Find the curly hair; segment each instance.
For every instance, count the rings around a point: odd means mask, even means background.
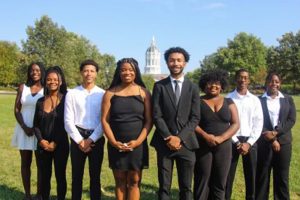
[[[215,69],[207,71],[202,75],[201,76],[199,82],[199,86],[202,91],[205,91],[205,87],[206,87],[208,83],[220,82],[222,90],[225,90],[228,85],[228,75],[227,71],[219,69]]]
[[[277,76],[280,81],[282,81],[282,79],[280,75],[278,75],[280,74],[274,71],[272,71],[268,73],[265,80],[265,85],[267,85],[267,83],[271,81],[273,76]]]
[[[134,82],[139,85],[145,88],[147,88],[146,87],[142,79],[141,73],[139,68],[138,63],[134,58],[123,58],[117,62],[117,67],[116,67],[112,82],[111,83],[108,89],[112,89],[112,88],[117,86],[121,84],[122,82],[120,75],[121,67],[124,63],[126,63],[130,64],[133,69],[135,73],[135,78]]]
[[[50,73],[56,73],[58,77],[61,82],[61,85],[59,87],[59,92],[65,95],[67,92],[67,85],[66,83],[64,74],[62,69],[58,66],[52,66],[54,67],[49,67],[46,72],[45,78],[44,85],[46,85],[47,77]],[[49,95],[49,91],[47,87],[45,87],[44,90],[44,95]]]
[[[168,61],[170,54],[175,53],[179,53],[183,54],[184,58],[185,58],[185,62],[188,62],[190,58],[190,56],[188,52],[184,49],[180,47],[172,47],[165,51],[164,56],[166,62],[168,62]]]

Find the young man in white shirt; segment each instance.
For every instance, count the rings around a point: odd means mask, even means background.
[[[100,180],[101,167],[103,159],[103,149],[105,141],[103,135],[102,126],[100,122],[102,98],[105,91],[97,86],[96,86],[95,82],[99,68],[98,64],[92,60],[84,60],[80,66],[80,73],[82,77],[82,84],[69,91],[66,96],[65,103],[65,110],[64,117],[66,130],[70,136],[71,140],[71,152],[72,174],[72,200],[81,200],[82,192],[82,182],[84,171],[85,161],[88,156],[89,162],[90,184],[90,200],[97,200],[101,199]]]
[[[232,150],[232,158],[230,171],[228,175],[226,189],[226,200],[230,200],[231,196],[234,179],[239,156],[242,155],[243,164],[243,168],[246,186],[246,200],[255,200],[255,178],[256,174],[257,152],[257,148],[256,141],[260,136],[262,131],[263,125],[263,116],[261,104],[258,97],[249,92],[248,87],[250,83],[249,73],[246,69],[241,69],[236,71],[235,78],[237,86],[235,90],[227,95],[227,97],[232,99],[235,103],[237,107],[239,115],[240,123],[240,128],[237,132],[232,138],[233,147]]]

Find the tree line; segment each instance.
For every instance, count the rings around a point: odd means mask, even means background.
[[[81,61],[88,58],[93,59],[100,64],[100,72],[98,76],[97,84],[105,89],[111,81],[115,67],[116,61],[114,55],[105,54],[101,54],[97,47],[84,37],[68,31],[62,26],[60,26],[46,15],[35,21],[35,25],[26,27],[27,39],[21,42],[21,50],[16,43],[5,41],[0,41],[0,86],[8,87],[11,86],[15,87],[18,83],[23,82],[26,78],[26,71],[28,64],[34,61],[38,61],[42,62],[47,66],[58,65],[62,67],[66,76],[69,87],[72,87],[80,83],[80,77],[78,73],[78,68]],[[243,32],[238,33],[232,40],[228,39],[227,46],[218,48],[216,52],[206,56],[200,63],[196,70],[187,73],[188,77],[197,83],[201,74],[210,69],[220,68],[228,71],[231,78],[237,69],[244,68],[248,70],[252,75],[252,85],[256,85],[260,86],[264,84],[264,79],[268,71],[272,71],[276,70],[283,78],[284,83],[289,85],[291,90],[295,92],[300,78],[300,30],[296,33],[288,32],[278,39],[278,46],[267,47],[260,39],[253,35]],[[154,81],[150,76],[143,75],[143,77],[149,90],[153,87]]]
[[[208,70],[219,68],[227,70],[231,79],[229,80],[234,80],[233,78],[235,71],[241,68],[247,69],[251,74],[252,82],[252,86],[263,86],[266,75],[269,71],[277,71],[281,76],[285,85],[287,92],[294,93],[299,92],[297,89],[297,85],[300,79],[300,30],[296,33],[285,33],[282,37],[277,39],[278,43],[278,46],[267,47],[261,40],[254,35],[243,32],[237,34],[232,40],[228,40],[227,46],[221,47],[215,52],[207,56],[200,62],[200,67],[192,72],[187,73],[188,77],[197,83],[201,74]]]

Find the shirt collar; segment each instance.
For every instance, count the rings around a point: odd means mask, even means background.
[[[176,79],[171,76],[169,76],[172,83],[173,83],[174,80],[176,80],[180,82],[181,83],[183,83],[184,79],[184,75],[182,76],[178,79]]]
[[[243,95],[239,94],[236,88],[234,91],[234,95],[238,97],[238,98],[242,98],[247,96],[251,96],[251,94],[248,89],[245,95]]]
[[[278,94],[275,98],[275,99],[280,98],[284,98],[284,95],[279,91],[278,90]],[[263,92],[265,93],[261,96],[269,99],[271,99],[271,97],[266,93],[268,92]]]

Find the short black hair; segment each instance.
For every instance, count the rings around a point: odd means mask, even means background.
[[[184,58],[185,58],[185,62],[188,62],[190,58],[190,56],[188,52],[184,49],[180,47],[173,47],[169,48],[169,49],[165,51],[164,56],[166,62],[168,62],[168,57],[169,59],[170,54],[175,53],[179,53],[183,54]]]
[[[27,76],[26,85],[30,87],[31,86],[34,84],[34,81],[33,81],[31,76],[32,66],[35,65],[39,66],[41,75],[40,83],[41,81],[42,86],[44,86],[45,70],[44,64],[41,62],[33,62],[31,63],[30,63],[27,69]]]
[[[46,83],[48,74],[52,73],[56,73],[59,78],[61,79],[60,82],[61,80],[61,85],[59,87],[59,92],[65,95],[67,92],[67,85],[66,83],[64,74],[62,68],[58,66],[52,66],[54,67],[49,67],[46,72],[44,84],[46,86]],[[47,88],[48,87],[45,87],[44,90],[44,95],[48,95],[49,93],[49,92]]]
[[[220,69],[212,69],[207,71],[202,75],[201,76],[199,82],[199,86],[202,91],[205,91],[205,86],[206,88],[207,83],[212,82],[220,82],[222,90],[225,90],[227,88],[228,84],[228,75],[227,71]]]
[[[97,73],[99,70],[99,66],[97,62],[91,59],[87,59],[87,60],[82,61],[80,65],[80,71],[82,71],[84,67],[84,66],[89,65],[91,65],[95,66],[96,70]]]
[[[112,88],[121,84],[122,82],[120,75],[121,68],[122,64],[127,63],[129,63],[133,69],[135,73],[135,78],[134,82],[139,85],[145,88],[147,88],[146,87],[142,79],[140,70],[138,64],[138,62],[133,58],[123,58],[117,62],[117,67],[116,67],[112,82],[111,83],[108,89],[112,89]]]
[[[244,68],[242,68],[238,70],[235,72],[235,80],[237,80],[237,79],[240,74],[240,73],[245,72],[249,74],[249,71],[246,69]]]

